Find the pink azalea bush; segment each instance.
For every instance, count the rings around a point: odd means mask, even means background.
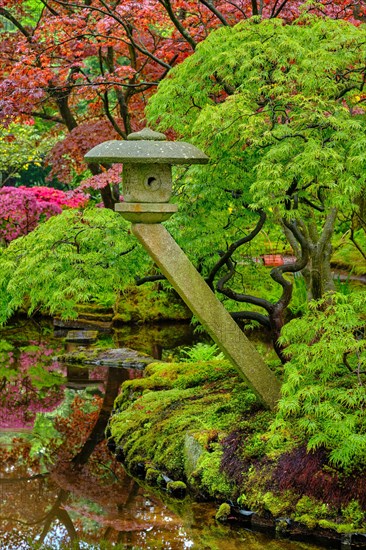
[[[79,191],[74,191],[66,192],[52,188],[40,187],[35,187],[29,188],[22,186],[17,188],[13,187],[4,187],[0,189],[0,240],[7,244],[11,241],[32,231],[38,224],[54,215],[61,213],[63,208],[77,208],[85,205],[88,200],[88,196]]]

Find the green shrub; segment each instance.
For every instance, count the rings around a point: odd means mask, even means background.
[[[287,346],[286,352],[290,360],[285,366],[285,380],[276,418],[272,425],[274,437],[273,444],[280,443],[282,447],[286,440],[293,444],[306,440],[308,452],[322,447],[329,452],[329,462],[346,470],[364,467],[364,458],[366,451],[366,374],[365,310],[366,298],[365,294],[346,295],[334,293],[317,302],[311,302],[307,313],[300,319],[294,320],[284,327],[280,342]]]

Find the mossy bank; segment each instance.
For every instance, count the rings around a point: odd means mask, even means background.
[[[275,414],[264,409],[225,359],[174,363],[155,363],[147,366],[144,378],[127,381],[123,384],[108,429],[109,445],[131,473],[145,479],[146,483],[160,486],[164,490],[170,481],[180,481],[181,497],[184,493],[184,483],[195,499],[207,499],[230,503],[232,513],[245,519],[269,525],[281,533],[315,533],[339,540],[343,537],[363,537],[362,533],[366,533],[365,509],[366,503],[364,472],[336,469],[329,460],[329,455],[323,448],[309,453],[303,442],[290,433],[291,445],[284,442],[281,448],[273,437]]]

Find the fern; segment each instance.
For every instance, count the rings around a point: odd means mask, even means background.
[[[219,351],[218,345],[214,344],[210,345],[202,343],[199,343],[194,346],[190,348],[187,348],[181,351],[180,361],[189,361],[193,362],[200,361],[221,360],[225,358],[223,353]]]

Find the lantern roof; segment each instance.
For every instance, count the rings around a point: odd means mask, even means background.
[[[168,141],[165,135],[159,132],[155,132],[148,128],[145,128],[139,132],[131,133],[126,140],[114,140],[106,141],[92,148],[84,157],[87,162],[91,163],[95,162],[100,163],[161,164],[206,164],[209,159],[203,152],[193,145],[189,143],[176,141]]]

